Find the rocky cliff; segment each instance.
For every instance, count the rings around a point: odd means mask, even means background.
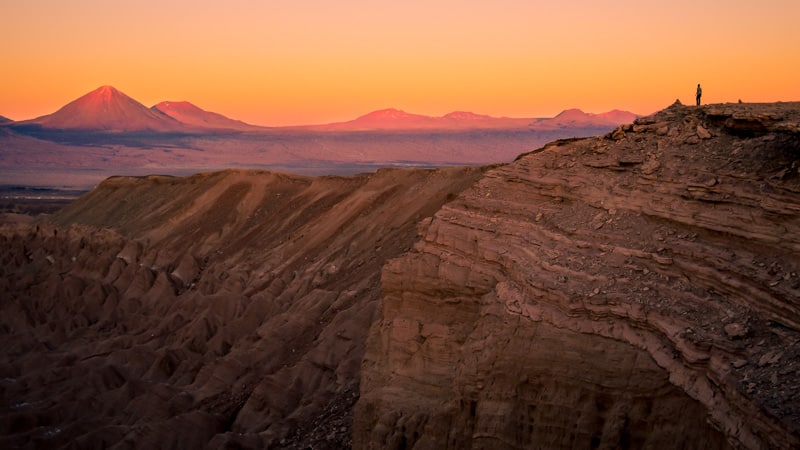
[[[228,171],[187,177],[112,178],[44,223],[27,225],[13,224],[0,228],[0,349],[0,448],[349,448],[352,407],[358,395],[359,374],[367,333],[379,300],[379,275],[385,261],[408,251],[416,238],[416,225],[479,178],[485,168],[452,168],[431,170],[381,170],[376,173],[347,177],[305,177],[257,171]]]
[[[369,335],[354,423],[354,447],[406,449],[647,448],[800,448],[800,221],[800,103],[742,104],[687,107],[677,104],[598,138],[556,142],[493,170],[422,224],[414,249],[383,267],[380,315]]]

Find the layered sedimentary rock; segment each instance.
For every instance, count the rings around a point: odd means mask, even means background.
[[[485,168],[452,168],[431,170],[386,170],[350,177],[305,177],[254,171],[230,171],[187,177],[112,178],[44,223],[6,225],[0,229],[0,349],[0,448],[307,448],[349,447],[352,407],[358,395],[359,372],[367,334],[379,297],[379,273],[385,261],[409,250],[417,234],[415,225],[480,177]]]
[[[435,449],[448,448],[798,448],[800,444],[800,228],[800,104],[685,106],[677,104],[598,138],[556,142],[491,171],[420,226],[420,239],[411,252],[389,262],[382,271],[382,308],[369,336],[354,424],[355,448]]]

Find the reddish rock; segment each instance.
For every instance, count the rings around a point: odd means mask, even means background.
[[[381,265],[412,247],[418,223],[479,178],[485,168],[452,168],[424,170],[389,170],[349,177],[306,177],[255,171],[230,171],[183,177],[112,178],[43,224],[12,223],[0,228],[1,265],[0,335],[5,350],[0,358],[0,390],[6,403],[0,413],[0,448],[61,448],[69,442],[80,448],[131,446],[139,448],[345,448],[350,446],[352,408],[358,396],[359,376],[367,334],[379,301]]]
[[[736,339],[746,337],[748,333],[748,329],[744,325],[737,323],[731,323],[724,326],[723,329],[726,335],[732,339]]]
[[[355,448],[797,448],[800,444],[800,381],[797,362],[800,357],[800,285],[794,277],[800,267],[800,182],[796,170],[800,146],[800,104],[724,105],[697,108],[675,105],[653,116],[638,119],[630,131],[615,130],[606,137],[561,142],[519,157],[514,163],[494,169],[435,215],[410,253],[389,262],[382,271],[382,312],[369,337],[354,425]]]

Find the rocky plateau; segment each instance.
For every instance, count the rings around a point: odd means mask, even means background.
[[[799,104],[683,106],[677,103],[662,112],[635,120],[602,137],[556,142],[491,171],[421,225],[421,236],[411,252],[389,262],[382,270],[380,315],[368,338],[359,399],[355,412],[354,443],[356,448],[430,449],[621,448],[798,448],[800,444],[800,378],[800,171],[800,108]]]

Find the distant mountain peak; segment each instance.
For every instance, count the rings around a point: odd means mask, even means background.
[[[589,115],[580,109],[576,108],[570,108],[564,110],[554,117],[556,119],[561,118],[586,117]]]
[[[544,119],[539,121],[539,125],[562,127],[610,127],[631,122],[639,116],[629,112],[616,109],[603,113],[587,113],[577,108],[563,109],[563,111],[551,119]]]
[[[491,116],[478,114],[472,112],[462,111],[455,111],[442,116],[446,119],[457,120],[480,120],[491,119]]]
[[[96,102],[107,102],[111,101],[115,98],[121,97],[124,98],[131,98],[126,95],[112,86],[108,85],[104,85],[82,97],[84,100],[89,101],[90,100]]]
[[[104,85],[90,92],[69,103],[54,113],[27,122],[42,126],[43,128],[114,132],[145,131],[173,131],[183,129],[182,125],[170,117],[157,114],[137,101],[109,85]]]
[[[431,130],[435,129],[450,130],[481,129],[528,129],[533,125],[547,129],[571,127],[581,128],[606,128],[633,121],[637,115],[623,111],[616,110],[601,114],[595,114],[587,113],[577,108],[566,109],[553,118],[543,119],[496,117],[465,111],[456,111],[437,117],[409,113],[395,108],[387,108],[368,113],[350,121],[330,124],[315,127],[316,129],[335,130]]]
[[[110,85],[103,85],[98,88],[94,91],[95,93],[112,94],[120,94],[121,92],[114,87]]]
[[[104,85],[76,99],[52,114],[40,117],[26,122],[48,129],[80,130],[110,132],[126,132],[145,131],[164,132],[210,130],[229,130],[246,131],[260,128],[215,113],[206,111],[186,101],[166,101],[149,108],[110,85]]]
[[[105,102],[110,101],[115,98],[119,97],[124,98],[131,98],[126,95],[112,86],[106,85],[98,88],[81,97],[76,101],[80,100],[84,102],[92,101]]]
[[[399,114],[406,114],[406,112],[402,110],[395,108],[384,108],[386,109],[382,109],[374,111],[368,114]]]
[[[410,118],[425,117],[415,114],[408,113],[402,110],[394,108],[387,108],[385,109],[377,110],[366,114],[356,119],[356,120],[363,119],[403,119]]]
[[[153,108],[161,110],[169,109],[174,110],[201,111],[202,109],[191,103],[187,101],[163,101],[154,106]]]
[[[189,126],[207,129],[247,131],[259,128],[240,121],[231,119],[220,114],[204,110],[193,104],[187,101],[163,101],[152,107],[151,110],[167,116]]]

